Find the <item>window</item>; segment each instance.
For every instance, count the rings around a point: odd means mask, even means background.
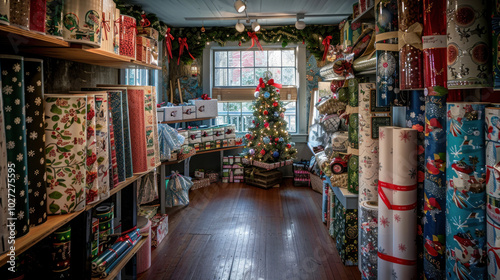
[[[237,50],[218,50],[214,51],[214,87],[253,87],[257,85],[259,78],[263,76],[265,71],[270,71],[273,75],[274,82],[286,85],[296,85],[296,56],[295,49],[284,49],[280,50],[267,50],[261,51],[247,50],[243,51]]]
[[[151,85],[156,87],[158,92],[159,89],[158,84],[158,70],[140,69],[125,69],[125,84],[128,85]]]

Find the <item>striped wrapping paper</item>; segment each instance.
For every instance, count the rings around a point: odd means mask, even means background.
[[[120,182],[125,181],[126,177],[126,166],[125,159],[126,153],[124,149],[124,135],[123,130],[124,122],[123,124],[122,91],[120,90],[108,90],[108,94],[110,103],[110,107],[112,112],[112,121],[114,133],[115,142],[116,150],[116,155],[118,170],[118,179]]]
[[[114,126],[112,120],[113,119],[112,106],[113,105],[109,104],[108,103],[110,112],[109,127],[109,157],[111,165],[110,172],[110,188],[112,189],[118,185],[119,183],[118,170],[118,166],[116,152],[116,148],[114,132]]]
[[[447,88],[442,87],[434,87],[438,90],[431,88],[427,91],[425,106],[425,166],[423,224],[424,246],[424,268],[425,278],[431,280],[437,279],[440,280],[445,278],[445,239],[446,235],[445,231],[446,217],[445,213],[446,195],[446,109]]]
[[[123,129],[123,133],[124,151],[131,151],[130,125],[128,99],[128,94],[126,89],[122,91],[122,117]],[[126,178],[131,178],[133,175],[132,153],[125,153]]]
[[[447,279],[484,279],[486,275],[487,258],[486,245],[486,213],[485,209],[486,203],[485,180],[486,175],[485,164],[485,134],[484,130],[485,122],[485,103],[447,103],[447,144],[446,155],[447,159],[446,174],[447,183],[446,210],[446,273]]]

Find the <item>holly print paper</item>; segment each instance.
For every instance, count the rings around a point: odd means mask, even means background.
[[[95,95],[88,94],[87,97],[87,106],[86,127],[87,131],[86,136],[87,137],[86,142],[87,147],[86,152],[86,203],[91,204],[97,202],[99,199],[99,187],[97,179],[97,172],[98,168],[97,157],[97,147],[96,124],[96,114],[95,99]]]
[[[45,94],[45,107],[46,123],[45,127],[46,141],[46,147],[47,193],[48,196],[47,203],[48,214],[65,214],[81,210],[85,208],[86,164],[87,159],[86,146],[86,138],[87,97],[84,95],[61,95]]]
[[[118,171],[118,166],[116,153],[116,149],[114,131],[114,126],[112,121],[113,117],[113,113],[110,109],[109,130],[109,142],[110,146],[109,155],[111,164],[110,175],[111,176],[110,183],[110,188],[112,189],[117,186],[119,182]],[[113,108],[111,106],[109,103],[109,107]]]

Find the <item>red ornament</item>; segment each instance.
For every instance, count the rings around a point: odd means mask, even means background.
[[[266,110],[262,113],[264,113],[264,115],[268,115],[270,113]]]
[[[286,144],[287,148],[291,148],[291,144],[287,144],[287,146]]]
[[[259,123],[256,123],[255,126],[258,127],[259,127]]]
[[[255,123],[255,120],[252,120],[252,123]]]
[[[266,153],[264,149],[263,149],[260,151],[261,155],[265,155],[265,153]]]
[[[278,105],[278,102],[274,102],[273,105],[275,107],[279,106]]]
[[[244,136],[248,139],[252,138],[251,137],[251,135],[249,134],[247,134]]]
[[[266,129],[267,128],[269,127],[269,123],[265,123],[264,125]]]
[[[278,142],[279,140],[279,138],[275,138],[275,142]]]

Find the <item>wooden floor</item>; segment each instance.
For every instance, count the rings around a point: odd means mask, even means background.
[[[190,192],[190,206],[167,210],[169,214],[169,233],[160,246],[152,251],[152,267],[137,278],[141,279],[252,279],[259,280],[292,279],[361,279],[358,267],[345,267],[341,262],[334,243],[320,217],[321,209],[321,195],[308,188],[293,187],[290,179],[280,188],[265,190],[243,184],[213,184],[209,187]]]

